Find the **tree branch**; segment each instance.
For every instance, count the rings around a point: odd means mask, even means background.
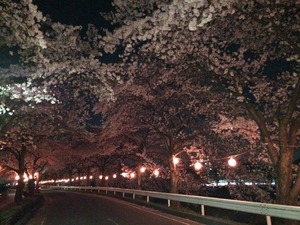
[[[244,103],[245,107],[251,116],[258,126],[261,132],[261,134],[268,145],[267,146],[273,165],[276,165],[278,160],[278,154],[274,146],[274,144],[271,138],[271,136],[266,126],[265,120],[260,113],[256,110],[252,104],[245,102]]]

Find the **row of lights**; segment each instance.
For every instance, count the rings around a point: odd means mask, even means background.
[[[87,179],[87,176],[82,176],[80,177],[73,178],[70,180],[71,179],[67,179],[55,180],[41,181],[41,183],[59,183],[63,182],[67,183],[71,181],[72,182],[76,181],[85,180]],[[120,175],[124,177],[124,178],[128,178],[133,179],[136,177],[136,173],[134,172],[128,173],[124,172]],[[237,165],[237,161],[232,157],[231,156],[227,162],[230,167],[234,167]],[[199,171],[203,166],[201,162],[197,161],[198,162],[194,163],[194,169],[197,171]],[[173,158],[173,162],[175,166],[176,165],[179,163],[180,159],[174,156]],[[153,175],[156,177],[160,176],[159,175],[159,171],[160,170],[156,169],[153,171]],[[100,180],[104,179],[105,180],[109,180],[109,176],[105,176],[101,175],[99,177]],[[146,167],[144,166],[143,165],[140,169],[140,172],[143,173],[146,171]],[[115,174],[111,176],[113,177],[111,178],[115,179],[117,178],[117,174]],[[90,176],[89,179],[93,179],[93,176]]]
[[[30,180],[34,178],[37,178],[38,177],[38,173],[36,173],[38,172],[34,173],[34,177],[31,175],[30,174],[28,178],[28,176],[25,172],[23,176],[23,181],[26,182],[30,179]],[[17,174],[16,173],[15,179],[16,181],[20,180],[20,176]]]
[[[227,162],[230,167],[235,167],[237,164],[237,162],[235,158],[234,157],[230,157],[228,161]],[[199,171],[203,166],[201,162],[199,161],[198,161],[194,163],[194,169],[197,171]],[[175,156],[173,156],[173,164],[176,165],[179,163],[180,159]]]
[[[71,181],[71,182],[78,181],[86,180],[87,178],[87,176],[80,176],[82,177],[78,177],[70,179],[51,180],[43,181],[39,182],[42,184],[49,183],[63,183],[61,182],[67,183]],[[120,175],[124,177],[124,178],[128,178],[133,179],[136,177],[136,173],[134,172],[128,173],[124,172]],[[160,170],[156,169],[153,171],[153,175],[156,177],[160,176],[159,175],[159,171]],[[109,180],[109,176],[105,176],[101,175],[99,177],[100,180]],[[141,167],[140,170],[143,174],[146,170],[146,167]],[[113,177],[111,178],[115,179],[117,178],[117,174],[115,174],[111,176]],[[93,176],[89,176],[89,178],[90,180],[94,178]]]
[[[237,165],[237,161],[234,159],[236,158],[230,157],[228,161],[227,162],[230,167],[235,167]],[[198,171],[203,167],[202,163],[198,161],[194,164],[194,167],[197,172]],[[180,160],[175,156],[173,156],[173,161],[174,165],[177,165],[178,164]]]

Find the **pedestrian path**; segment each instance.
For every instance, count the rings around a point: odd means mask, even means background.
[[[13,203],[14,202],[14,198],[15,194],[14,192],[9,192],[11,193],[8,193],[7,197],[4,201],[0,202],[0,210]]]

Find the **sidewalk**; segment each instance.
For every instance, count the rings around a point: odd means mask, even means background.
[[[0,210],[5,207],[13,203],[14,203],[14,199],[15,193],[13,192],[9,192],[6,199],[2,202],[0,202]]]

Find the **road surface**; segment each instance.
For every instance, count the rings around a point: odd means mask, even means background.
[[[156,210],[133,204],[119,199],[99,195],[71,192],[55,191],[43,192],[46,201],[43,207],[39,209],[32,219],[26,225],[204,225],[187,219],[180,218],[175,216],[160,212]]]

